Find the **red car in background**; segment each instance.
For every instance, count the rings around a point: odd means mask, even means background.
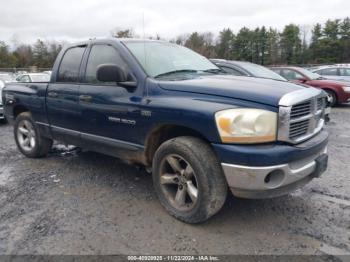
[[[337,81],[324,78],[317,74],[309,71],[303,68],[297,67],[291,67],[287,66],[283,67],[271,67],[270,69],[279,74],[288,80],[294,82],[305,84],[313,87],[320,88],[327,92],[329,98],[329,102],[331,106],[342,103],[350,102],[350,83]]]

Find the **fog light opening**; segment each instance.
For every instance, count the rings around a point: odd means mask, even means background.
[[[266,175],[266,176],[264,180],[266,186],[270,188],[275,188],[281,185],[285,177],[285,175],[283,171],[281,170],[275,170]]]

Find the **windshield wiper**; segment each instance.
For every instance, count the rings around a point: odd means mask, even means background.
[[[184,69],[182,70],[176,70],[163,73],[155,76],[154,78],[157,78],[170,75],[174,74],[183,73],[195,73],[199,72],[196,70],[188,69]]]

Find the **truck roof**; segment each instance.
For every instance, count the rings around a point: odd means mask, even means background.
[[[72,43],[67,46],[73,46],[86,45],[92,43],[97,43],[116,42],[154,42],[165,43],[169,43],[169,42],[162,40],[149,39],[133,38],[121,38],[109,37],[107,38],[94,38],[84,41],[73,43]]]

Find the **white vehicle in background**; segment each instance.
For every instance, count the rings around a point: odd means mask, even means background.
[[[26,73],[28,74],[23,74],[19,76],[16,78],[17,82],[49,82],[50,80],[50,75],[46,73]]]
[[[16,81],[12,73],[4,73],[0,72],[0,80],[4,82],[5,84],[8,83],[12,82],[16,82]]]
[[[350,82],[350,65],[334,65],[330,66],[326,66],[320,67],[312,71],[313,72],[318,74],[328,79],[331,79],[341,81],[345,81]]]

